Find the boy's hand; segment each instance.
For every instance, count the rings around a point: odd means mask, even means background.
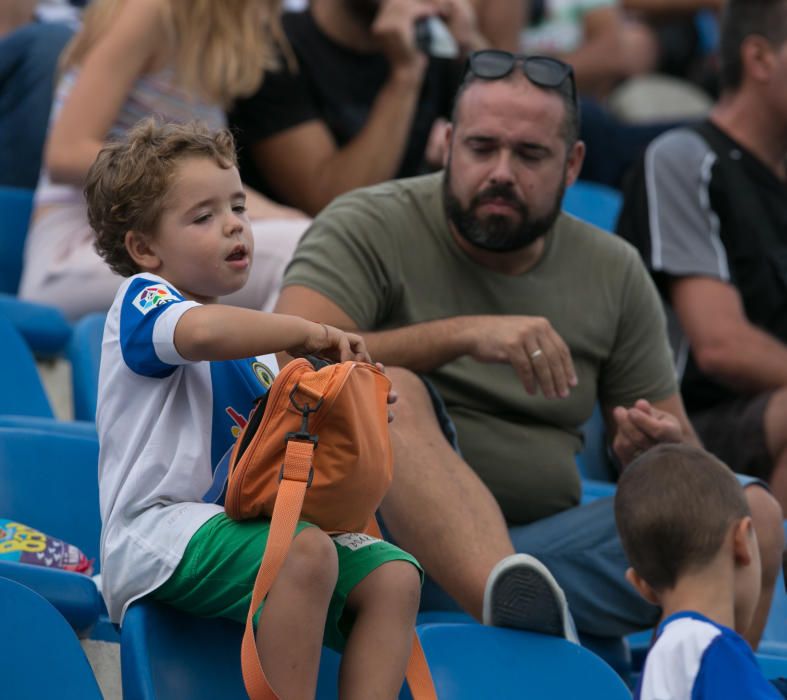
[[[320,323],[310,323],[311,328],[303,345],[291,348],[286,351],[292,356],[314,355],[334,362],[351,361],[357,361],[371,363],[371,359],[366,348],[363,338],[359,335],[352,333],[347,333],[335,327]]]

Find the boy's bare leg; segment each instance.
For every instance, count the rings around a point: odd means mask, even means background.
[[[473,471],[454,451],[443,435],[435,417],[432,402],[421,380],[409,371],[393,368],[386,368],[400,399],[393,407],[395,418],[390,427],[395,458],[394,481],[381,507],[383,519],[398,546],[412,553],[431,577],[469,613],[481,620],[485,586],[491,569],[503,558],[514,553],[505,521],[494,497]]]
[[[394,700],[399,695],[410,653],[413,632],[420,599],[420,579],[417,569],[408,561],[389,561],[375,569],[352,590],[347,600],[347,609],[356,615],[342,659],[339,684],[341,700]]]
[[[752,485],[744,489],[751,510],[759,547],[762,573],[760,597],[749,629],[744,631],[739,630],[752,647],[756,650],[766,624],[772,601],[775,585],[782,562],[782,557],[784,550],[784,536],[782,508],[772,494],[760,486]]]
[[[338,561],[335,547],[330,537],[317,528],[308,527],[294,538],[286,559],[268,596],[259,620],[256,637],[257,648],[264,671],[271,686],[282,699],[289,700],[313,699],[315,695],[324,630],[328,608],[338,576]]]

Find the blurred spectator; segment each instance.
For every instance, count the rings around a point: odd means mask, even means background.
[[[521,47],[525,53],[555,56],[573,65],[580,94],[605,98],[623,79],[651,71],[657,66],[658,48],[652,32],[638,22],[626,22],[617,0],[539,0],[531,2],[530,20],[521,37]]]
[[[35,185],[39,174],[44,140],[51,104],[58,56],[73,33],[72,27],[78,16],[76,8],[65,1],[37,3],[33,0],[5,0],[0,7],[0,185],[32,189]]]
[[[240,95],[255,91],[265,71],[277,66],[281,40],[278,0],[235,0],[217,3],[212,0],[94,0],[86,12],[84,26],[66,50],[45,157],[47,161],[38,186],[33,221],[26,241],[25,260],[19,296],[60,307],[70,318],[108,309],[122,280],[96,255],[81,188],[85,175],[105,141],[122,134],[141,118],[153,114],[165,121],[187,121],[197,118],[217,129],[225,124],[224,110]],[[255,274],[243,289],[231,297],[232,302],[257,308],[272,306],[284,266],[308,221],[299,214],[249,192],[246,204],[252,219],[256,245]]]
[[[314,0],[304,13],[284,13],[283,27],[298,59],[298,72],[287,69],[269,76],[256,94],[239,102],[231,119],[238,133],[243,178],[263,192],[313,215],[338,195],[354,188],[422,171],[427,140],[436,118],[448,115],[462,66],[456,59],[430,57],[416,45],[415,22],[439,13],[462,53],[487,44],[479,31],[470,0]]]
[[[784,508],[787,502],[787,0],[730,0],[722,26],[721,51],[723,92],[708,120],[697,126],[675,130],[654,141],[628,187],[618,231],[639,248],[673,314],[674,346],[687,410],[706,447],[738,471],[765,478]]]

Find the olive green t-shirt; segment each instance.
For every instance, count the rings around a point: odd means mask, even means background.
[[[543,258],[526,273],[513,276],[491,271],[468,258],[451,236],[442,204],[441,173],[360,189],[337,199],[317,217],[301,241],[285,276],[284,285],[304,285],[330,298],[364,330],[385,330],[447,317],[488,314],[542,316],[548,319],[571,351],[579,382],[566,400],[527,394],[510,365],[480,363],[465,355],[426,375],[439,391],[456,426],[462,455],[495,495],[509,523],[530,522],[578,504],[580,484],[574,458],[582,443],[578,427],[589,418],[597,399],[605,405],[631,405],[637,398],[659,401],[678,391],[659,297],[636,251],[624,241],[562,213],[546,237]]]

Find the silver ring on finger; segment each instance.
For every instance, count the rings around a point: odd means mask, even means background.
[[[535,360],[543,354],[543,350],[539,348],[540,349],[537,349],[533,352],[530,355],[531,360]]]

